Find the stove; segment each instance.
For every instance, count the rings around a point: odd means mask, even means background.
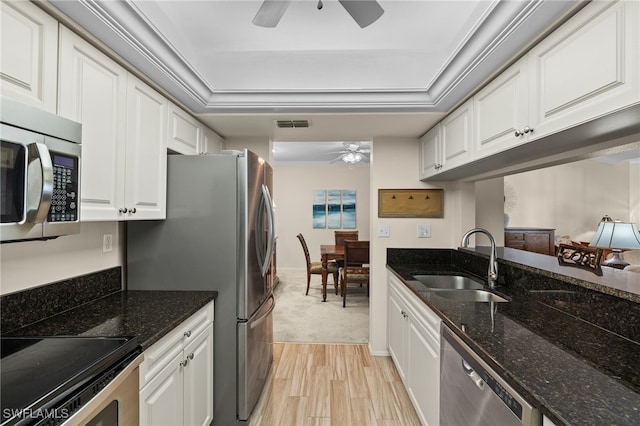
[[[0,375],[1,391],[0,398],[2,426],[17,425],[54,425],[61,424],[101,390],[142,351],[135,337],[107,337],[55,336],[53,337],[0,337],[1,356],[0,365]]]

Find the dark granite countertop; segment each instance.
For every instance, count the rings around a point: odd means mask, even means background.
[[[495,303],[493,316],[489,303],[460,302],[440,297],[412,277],[419,274],[461,274],[486,283],[486,260],[477,262],[477,255],[453,250],[415,250],[402,253],[402,249],[388,249],[387,267],[410,289],[442,318],[444,322],[521,394],[556,424],[585,425],[640,425],[640,346],[637,326],[640,315],[640,304],[554,280],[544,275],[534,275],[531,269],[518,270],[511,265],[500,264],[501,274],[507,278],[494,291],[508,299],[508,303]],[[629,319],[628,326],[620,325]]]
[[[136,336],[143,350],[146,349],[205,305],[217,297],[217,292],[213,291],[121,291],[93,301],[4,334],[4,335],[39,336],[70,335],[95,336]]]

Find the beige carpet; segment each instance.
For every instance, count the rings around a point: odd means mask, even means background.
[[[333,280],[330,276],[327,291],[327,301],[323,303],[322,298],[321,279],[320,275],[312,275],[309,294],[305,297],[306,285],[306,270],[279,270],[278,275],[280,282],[275,290],[276,306],[273,313],[274,325],[274,342],[330,343],[368,343],[369,337],[369,299],[366,294],[366,287],[350,286],[347,296],[347,305],[343,309],[341,296],[334,294]]]

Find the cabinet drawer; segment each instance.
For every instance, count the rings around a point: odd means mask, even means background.
[[[516,233],[508,232],[510,233],[505,233],[505,236],[506,240],[510,241],[514,240],[515,241],[520,240],[524,240],[524,233]]]
[[[151,347],[144,351],[144,360],[140,366],[140,388],[150,381],[178,355],[182,353],[184,347],[202,333],[213,320],[214,314],[213,302],[202,308],[155,343]]]

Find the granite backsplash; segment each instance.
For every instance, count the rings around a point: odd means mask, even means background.
[[[113,294],[122,290],[122,267],[112,268],[33,288],[22,291],[0,296],[0,333],[5,334],[93,301]]]

